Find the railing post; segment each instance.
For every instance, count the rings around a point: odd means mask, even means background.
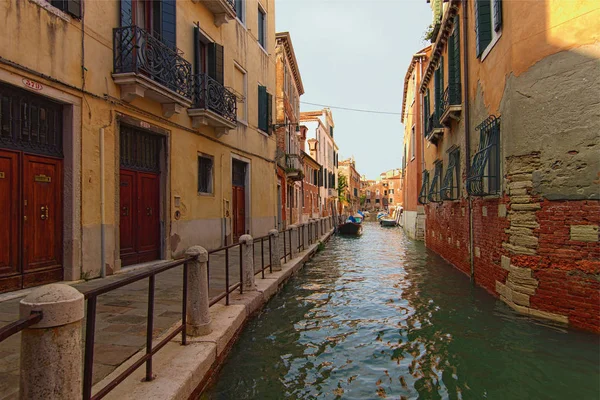
[[[305,250],[308,248],[309,244],[309,222],[307,222],[303,224],[303,250]]]
[[[253,236],[246,234],[241,236],[239,240],[240,244],[240,250],[242,254],[242,284],[244,292],[249,291],[256,291],[257,289],[255,284],[254,263]]]
[[[207,263],[208,261],[208,254],[207,250],[200,246],[192,246],[185,252],[186,256],[195,258],[187,262],[187,276],[188,288],[187,293],[186,334],[192,336],[201,336],[211,333],[211,320],[209,308],[209,284]]]
[[[290,232],[292,245],[291,248],[291,258],[293,259],[297,257],[298,255],[298,237],[299,239],[298,232],[298,226],[296,225],[290,225]]]
[[[84,295],[70,286],[62,284],[51,284],[38,288],[32,292],[20,302],[20,317],[25,318],[33,312],[42,312],[43,317],[41,321],[21,332],[20,391],[20,399],[45,399],[54,398],[80,400],[82,396],[82,373],[83,369],[82,322],[84,315]]]
[[[277,229],[273,229],[268,232],[271,238],[270,244],[271,243],[270,247],[271,261],[272,271],[282,271],[280,248],[280,241],[279,232]]]

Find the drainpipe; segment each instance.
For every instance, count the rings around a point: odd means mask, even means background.
[[[106,251],[105,228],[105,177],[104,152],[104,127],[99,129],[99,147],[100,169],[100,197],[101,219],[101,267],[100,271],[102,279],[106,277],[106,257],[105,253]]]
[[[462,25],[464,34],[462,34],[463,40],[463,76],[464,88],[463,93],[464,99],[465,137],[466,167],[465,169],[467,178],[470,176],[470,121],[469,91],[468,44],[467,26],[468,21],[467,10],[467,0],[461,0],[462,4]],[[470,275],[471,283],[475,283],[474,270],[474,239],[473,222],[472,197],[467,192],[468,200],[469,237],[469,249]]]

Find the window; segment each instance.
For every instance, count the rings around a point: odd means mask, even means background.
[[[420,192],[419,194],[418,201],[420,204],[424,204],[428,203],[427,191],[429,187],[429,171],[425,170],[424,169],[422,176],[422,180]]]
[[[444,97],[445,103],[447,105],[461,105],[461,85],[460,52],[460,26],[459,17],[457,14],[454,19],[454,29],[452,34],[448,40],[448,97]]]
[[[480,138],[478,150],[474,156],[466,183],[468,193],[477,196],[496,194],[500,191],[500,117],[496,117],[492,115],[475,128],[480,131]]]
[[[459,198],[460,194],[459,188],[460,176],[460,148],[454,148],[449,150],[449,161],[448,168],[445,174],[441,189],[441,196],[442,200],[454,200]]]
[[[500,37],[502,24],[502,0],[476,0],[474,4],[475,8],[476,49],[477,57],[483,60],[495,42]]]
[[[384,190],[384,196],[387,196],[388,192],[387,190]]]
[[[357,197],[358,197],[358,189],[356,188],[354,188],[354,196]]]
[[[81,18],[81,0],[52,0],[48,2],[53,6],[59,9],[64,12],[68,13],[77,18]]]
[[[411,149],[411,160],[415,159],[416,153],[416,145],[415,130],[415,126],[413,126],[411,130],[411,141],[410,145]]]
[[[258,43],[263,47],[261,48],[266,49],[266,14],[259,6],[258,11]]]
[[[248,110],[247,105],[247,75],[244,69],[239,65],[235,64],[234,75],[234,89],[236,93],[238,105],[237,110],[237,120],[245,124],[247,123],[247,114]]]
[[[245,1],[243,0],[235,0],[235,7],[237,18],[242,24],[245,24]]]
[[[389,202],[391,205],[394,201],[392,197],[389,198]]]
[[[431,185],[429,189],[428,196],[428,200],[431,202],[440,202],[441,198],[440,193],[441,189],[442,169],[443,165],[441,160],[435,161],[434,171],[434,175],[431,181]]]
[[[376,199],[375,202],[377,204],[381,203],[380,202],[380,199]]]
[[[198,193],[207,194],[213,194],[213,157],[208,155],[198,155]]]
[[[266,133],[270,133],[269,127],[271,126],[272,112],[272,95],[267,92],[267,87],[260,85],[258,87],[258,128]]]

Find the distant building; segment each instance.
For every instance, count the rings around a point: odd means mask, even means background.
[[[343,212],[349,214],[355,214],[360,208],[360,192],[361,186],[360,175],[356,168],[356,163],[354,157],[344,160],[338,162],[338,175],[345,175],[347,185],[344,196]]]

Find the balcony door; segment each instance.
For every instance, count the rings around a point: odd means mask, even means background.
[[[150,34],[172,49],[176,49],[176,0],[163,0],[159,1],[147,0],[121,0],[121,14],[120,12],[121,27],[137,26]]]

